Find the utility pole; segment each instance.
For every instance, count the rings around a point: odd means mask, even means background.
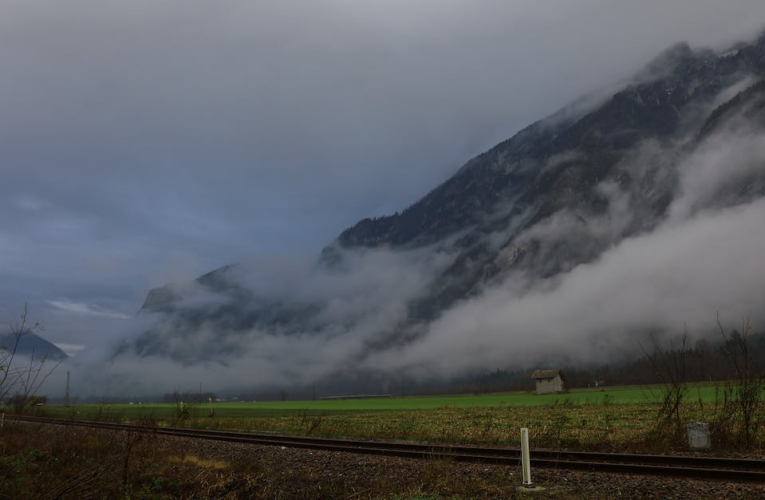
[[[64,399],[65,399],[65,406],[68,407],[70,406],[70,373],[71,372],[67,371],[66,378],[66,383]]]

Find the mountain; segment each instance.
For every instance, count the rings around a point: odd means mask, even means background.
[[[57,361],[68,358],[66,354],[56,346],[33,332],[26,332],[20,339],[15,353],[24,356],[29,356],[33,355],[38,359],[45,358],[51,360]],[[0,334],[0,349],[7,350],[12,349],[16,340],[14,334]]]
[[[685,43],[671,48],[651,62],[642,74],[664,73],[660,78],[628,86],[585,116],[563,119],[566,110],[534,124],[467,163],[458,173],[399,215],[372,220],[366,219],[341,234],[336,243],[342,247],[426,244],[460,232],[466,232],[456,243],[461,252],[453,265],[431,286],[431,294],[418,302],[417,315],[427,320],[486,281],[501,279],[509,270],[523,268],[537,277],[549,277],[593,259],[617,240],[656,227],[671,202],[676,180],[663,164],[645,165],[646,171],[637,173],[623,167],[625,155],[647,140],[673,141],[696,127],[706,135],[723,124],[721,118],[736,100],[747,100],[743,91],[706,118],[705,111],[722,91],[747,76],[763,74],[765,53],[762,39],[758,44],[739,49],[735,54],[718,55],[707,50],[696,54]],[[518,236],[565,210],[571,214],[573,227],[586,228],[589,219],[598,219],[609,203],[598,186],[609,181],[634,197],[632,207],[639,212],[611,238],[590,238],[585,231],[576,230],[578,237],[552,241],[537,237],[519,241]],[[485,237],[509,227],[513,228],[499,243]],[[496,205],[511,199],[512,204],[507,213],[497,215]],[[749,91],[751,100],[761,95],[759,86]]]
[[[464,164],[455,174],[400,214],[363,220],[341,233],[310,266],[294,269],[288,264],[280,271],[249,263],[228,266],[211,272],[188,284],[167,286],[149,291],[138,317],[151,318],[150,325],[122,343],[114,356],[164,357],[189,365],[205,361],[228,363],[238,358],[279,366],[279,356],[299,350],[330,349],[336,371],[361,368],[369,354],[406,346],[420,338],[446,311],[497,286],[512,286],[521,291],[539,283],[550,283],[581,265],[594,262],[623,241],[651,233],[667,222],[707,211],[740,205],[765,196],[765,157],[751,160],[755,166],[723,172],[708,189],[694,191],[689,165],[716,142],[761,135],[765,124],[765,37],[720,53],[679,44],[662,53],[614,93],[586,106],[579,102],[533,124]]]

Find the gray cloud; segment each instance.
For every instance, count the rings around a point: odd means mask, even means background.
[[[622,167],[630,170],[645,169],[657,155],[671,164],[662,168],[678,172],[677,192],[664,221],[653,230],[622,240],[623,231],[640,212],[628,192],[622,192],[607,180],[598,187],[609,197],[609,207],[605,214],[579,223],[577,214],[564,210],[518,237],[519,246],[531,239],[577,246],[590,240],[600,245],[611,242],[612,247],[592,263],[579,265],[550,279],[532,281],[518,273],[453,308],[428,327],[426,335],[419,341],[402,349],[382,353],[366,361],[368,366],[388,370],[401,370],[423,378],[441,377],[494,367],[531,367],[553,360],[567,360],[572,363],[605,363],[619,355],[633,356],[640,352],[639,342],[650,332],[665,338],[682,332],[686,324],[697,338],[717,334],[714,324],[716,311],[731,325],[747,317],[760,326],[765,320],[761,305],[761,290],[765,275],[760,256],[765,254],[765,236],[760,229],[765,212],[765,200],[757,196],[765,174],[764,130],[738,118],[685,155],[678,155],[682,145],[661,146],[651,141],[640,144]]]
[[[406,317],[406,302],[422,294],[429,281],[451,263],[452,256],[432,247],[409,251],[373,250],[346,252],[341,269],[317,266],[307,261],[283,258],[277,262],[253,259],[232,270],[228,277],[258,296],[320,305],[319,311],[301,328],[225,332],[213,320],[183,333],[172,327],[156,329],[174,354],[197,353],[204,344],[230,350],[235,356],[210,356],[210,361],[188,365],[160,356],[122,356],[105,363],[103,352],[72,360],[79,373],[100,372],[113,395],[125,390],[125,380],[134,393],[156,391],[158,382],[165,390],[190,387],[202,380],[207,387],[245,388],[310,384],[342,370],[359,370],[424,379],[449,377],[477,370],[532,367],[550,360],[584,363],[604,363],[619,355],[634,356],[648,333],[658,333],[665,338],[681,332],[686,324],[697,338],[714,334],[715,313],[720,310],[724,322],[735,323],[745,316],[760,325],[765,319],[760,307],[760,293],[765,271],[758,263],[765,250],[765,235],[759,230],[765,213],[765,199],[725,198],[730,184],[719,180],[722,168],[735,180],[737,173],[751,179],[765,178],[765,151],[761,148],[762,131],[726,127],[686,155],[648,140],[626,157],[624,169],[643,169],[653,156],[672,157],[670,168],[678,170],[677,194],[665,220],[654,229],[623,240],[623,233],[635,214],[633,196],[605,180],[598,188],[610,202],[603,215],[589,218],[584,228],[567,209],[518,237],[519,245],[531,238],[549,243],[591,240],[612,245],[600,258],[544,280],[532,280],[518,272],[474,297],[456,304],[430,325],[414,327],[419,339],[401,346],[369,351],[369,345],[399,328]],[[176,291],[185,295],[179,307],[211,310],[230,298],[194,284]],[[168,318],[146,316],[122,334],[145,331]]]
[[[753,35],[765,17],[765,4],[752,0],[729,2],[686,0],[662,2],[555,1],[417,2],[271,1],[261,2],[182,0],[117,2],[41,0],[0,5],[0,145],[0,315],[14,317],[24,300],[32,303],[32,313],[47,325],[46,336],[55,342],[92,345],[106,343],[123,335],[120,317],[137,311],[149,287],[188,279],[224,264],[287,254],[313,256],[345,227],[361,218],[401,210],[455,171],[465,160],[583,94],[626,78],[666,46],[681,40],[718,47]],[[55,306],[54,302],[85,305],[88,311],[109,311],[113,318]]]
[[[48,302],[48,304],[58,310],[86,316],[92,316],[119,319],[130,319],[131,316],[107,310],[85,303],[75,302],[68,300],[53,300]]]
[[[579,266],[554,282],[538,284],[520,295],[512,282],[493,289],[452,309],[430,327],[427,336],[420,342],[400,351],[384,353],[369,361],[369,366],[408,370],[419,376],[439,377],[487,367],[532,367],[547,360],[566,359],[574,363],[606,362],[616,354],[636,355],[646,332],[678,334],[687,323],[696,336],[704,336],[713,330],[715,311],[722,310],[724,319],[734,324],[746,316],[759,325],[764,320],[760,305],[760,291],[765,275],[760,266],[754,266],[765,250],[765,239],[759,229],[765,210],[765,202],[760,201],[678,223],[668,223],[651,235],[626,240],[595,263]]]

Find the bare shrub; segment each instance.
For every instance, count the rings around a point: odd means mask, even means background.
[[[693,386],[688,380],[686,355],[689,349],[689,333],[686,326],[678,344],[674,340],[670,340],[669,350],[662,349],[655,336],[652,338],[653,350],[650,354],[641,343],[640,347],[662,385],[659,393],[654,395],[659,406],[655,425],[648,435],[646,444],[650,447],[667,447],[680,446],[684,441],[685,432],[684,403]]]
[[[23,413],[27,408],[40,402],[36,397],[36,393],[62,361],[50,365],[46,356],[38,357],[33,349],[27,362],[21,355],[19,350],[22,338],[26,335],[43,330],[39,323],[35,323],[30,326],[28,319],[28,305],[25,304],[19,320],[9,324],[10,342],[6,345],[0,346],[0,404],[10,402],[14,411],[19,414]]]
[[[760,366],[752,352],[749,340],[752,330],[749,319],[743,319],[741,332],[734,331],[727,335],[718,314],[717,325],[724,342],[724,349],[734,369],[734,378],[717,387],[714,414],[711,424],[711,429],[719,443],[724,445],[750,447],[756,444],[758,433],[762,426],[762,416],[763,392],[765,384]]]
[[[195,413],[196,404],[188,400],[185,395],[176,391],[172,394],[174,402],[174,406],[173,419],[175,425],[190,420]]]

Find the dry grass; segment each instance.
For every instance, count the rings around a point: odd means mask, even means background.
[[[16,424],[0,428],[0,495],[1,499],[176,498],[306,498],[474,498],[479,491],[482,497],[507,497],[513,495],[514,483],[507,481],[507,473],[465,474],[462,465],[436,460],[419,462],[418,471],[411,467],[404,468],[395,460],[383,460],[381,467],[372,457],[352,456],[341,463],[334,454],[270,448],[265,452],[250,447],[200,441],[171,439],[156,436],[63,427]],[[228,460],[221,456],[220,450],[227,447],[237,451]]]
[[[445,408],[419,411],[346,413],[317,416],[308,415],[253,418],[224,418],[191,420],[183,424],[188,426],[245,431],[329,437],[341,437],[380,440],[406,440],[450,444],[466,444],[508,446],[517,446],[521,427],[529,427],[532,446],[538,448],[562,448],[579,450],[636,452],[657,451],[685,451],[684,439],[667,441],[664,435],[656,432],[659,404],[611,404],[607,403],[594,405],[561,405],[541,407],[495,408]],[[683,407],[683,416],[686,422],[703,421],[714,422],[714,406],[687,402]],[[765,429],[762,429],[750,451],[760,451],[765,441]],[[727,443],[720,440],[715,446],[723,451]]]
[[[221,460],[208,460],[192,455],[186,455],[182,456],[171,456],[167,458],[168,463],[175,464],[192,465],[200,468],[220,470],[226,469],[230,467],[229,463]]]
[[[200,498],[257,499],[357,499],[518,498],[519,467],[456,463],[444,459],[417,460],[389,457],[379,457],[323,451],[249,445],[80,428],[20,423],[0,428],[0,499],[107,498],[128,499]],[[733,484],[635,476],[613,476],[570,471],[535,470],[534,479],[548,488],[543,498],[723,498],[733,496],[744,498],[761,498],[765,493],[761,487]],[[559,434],[557,425],[565,418],[568,431],[581,424],[589,430],[592,424],[581,420],[601,418],[598,425],[613,424],[621,414],[622,422],[599,431],[615,433],[614,443],[624,441],[633,433],[628,426],[638,415],[626,418],[619,406],[600,410],[611,415],[598,417],[587,408],[562,408],[551,411],[536,435],[538,440],[571,440],[571,435]],[[489,423],[490,414],[478,411],[465,421],[454,409],[434,412],[437,423],[451,425],[445,435],[468,429],[474,430],[478,439],[491,439],[498,423]],[[525,414],[507,418],[501,425],[518,425],[519,419],[542,418],[539,414]],[[579,439],[594,439],[594,434],[582,434]],[[327,424],[323,419],[317,431]]]

